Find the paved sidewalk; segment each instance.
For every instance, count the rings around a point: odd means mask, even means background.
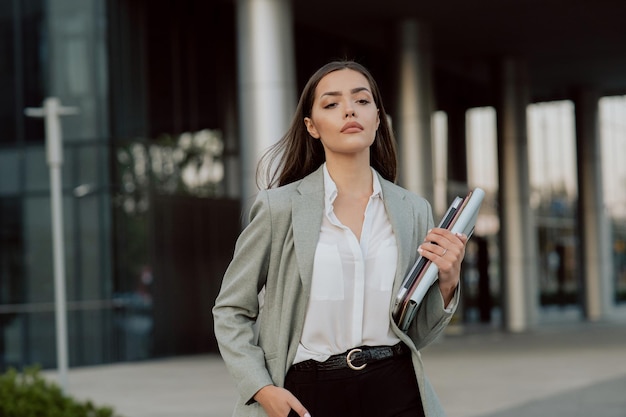
[[[530,333],[520,334],[487,333],[481,334],[469,334],[447,338],[438,344],[429,346],[423,354],[426,368],[449,416],[456,417],[626,417],[626,322],[616,323],[592,324],[564,324],[547,326]]]
[[[450,417],[626,417],[626,321],[548,325],[524,334],[506,334],[496,330],[467,328],[460,334],[446,336],[422,352],[426,370]],[[124,417],[228,417],[236,397],[234,386],[220,357],[216,355],[196,356],[72,369],[69,376],[69,392],[79,398],[91,399],[98,405],[111,405]],[[54,373],[47,373],[54,379]]]

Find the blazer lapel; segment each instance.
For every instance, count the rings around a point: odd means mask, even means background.
[[[415,207],[406,200],[403,194],[398,192],[396,188],[391,186],[386,180],[380,178],[384,202],[398,245],[398,261],[394,283],[394,294],[398,291],[410,264],[416,258],[413,245],[416,225],[414,221],[415,217],[414,213]]]
[[[321,167],[303,179],[292,199],[292,214],[294,242],[298,266],[304,290],[306,294],[310,293],[314,257],[321,226],[324,204],[323,172]],[[379,176],[383,193],[384,202],[398,245],[398,261],[396,275],[394,281],[394,292],[397,292],[407,270],[416,257],[414,250],[414,240],[416,231],[414,207],[405,198],[404,194],[399,192],[391,183]]]
[[[321,226],[324,204],[323,172],[321,167],[303,179],[292,199],[292,215],[294,244],[298,265],[305,295],[310,293],[314,258]]]

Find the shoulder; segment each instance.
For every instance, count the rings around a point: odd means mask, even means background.
[[[383,192],[383,198],[390,201],[399,200],[407,202],[419,212],[425,211],[428,212],[431,210],[431,204],[425,198],[394,183],[379,176],[379,178]]]
[[[285,186],[273,189],[264,189],[259,191],[253,204],[250,210],[250,218],[251,220],[258,217],[273,217],[281,213],[285,213],[290,206],[291,196],[293,193],[292,187]]]
[[[264,198],[271,204],[274,205],[288,204],[294,196],[306,195],[312,193],[323,192],[323,172],[321,166],[320,168],[301,179],[279,187],[264,190],[259,193]]]
[[[262,199],[273,208],[277,209],[284,206],[290,205],[291,200],[293,196],[298,194],[298,186],[302,180],[300,180],[295,182],[275,188],[260,190],[258,198]]]
[[[293,200],[303,194],[303,187],[306,194],[306,184],[310,181],[309,176],[297,181],[275,188],[266,189],[260,190],[252,207],[251,212],[251,217],[262,213],[271,217],[283,217],[290,214],[292,210]]]

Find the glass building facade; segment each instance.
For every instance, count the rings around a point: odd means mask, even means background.
[[[63,145],[63,199],[70,366],[75,366],[215,350],[210,309],[240,227],[234,109],[234,35],[223,31],[232,27],[233,12],[228,4],[215,5],[210,2],[189,2],[171,10],[166,2],[85,0],[16,0],[0,2],[0,105],[0,369],[37,363],[49,368],[56,363],[50,191],[43,120],[24,116],[25,107],[40,107],[45,97],[58,97],[63,105],[79,108],[79,115],[62,117]]]

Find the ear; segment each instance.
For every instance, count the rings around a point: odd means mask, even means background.
[[[304,121],[305,125],[309,133],[313,138],[317,139],[321,138],[311,118],[305,116]]]
[[[380,125],[380,112],[378,108],[377,111],[377,122],[376,131]]]

